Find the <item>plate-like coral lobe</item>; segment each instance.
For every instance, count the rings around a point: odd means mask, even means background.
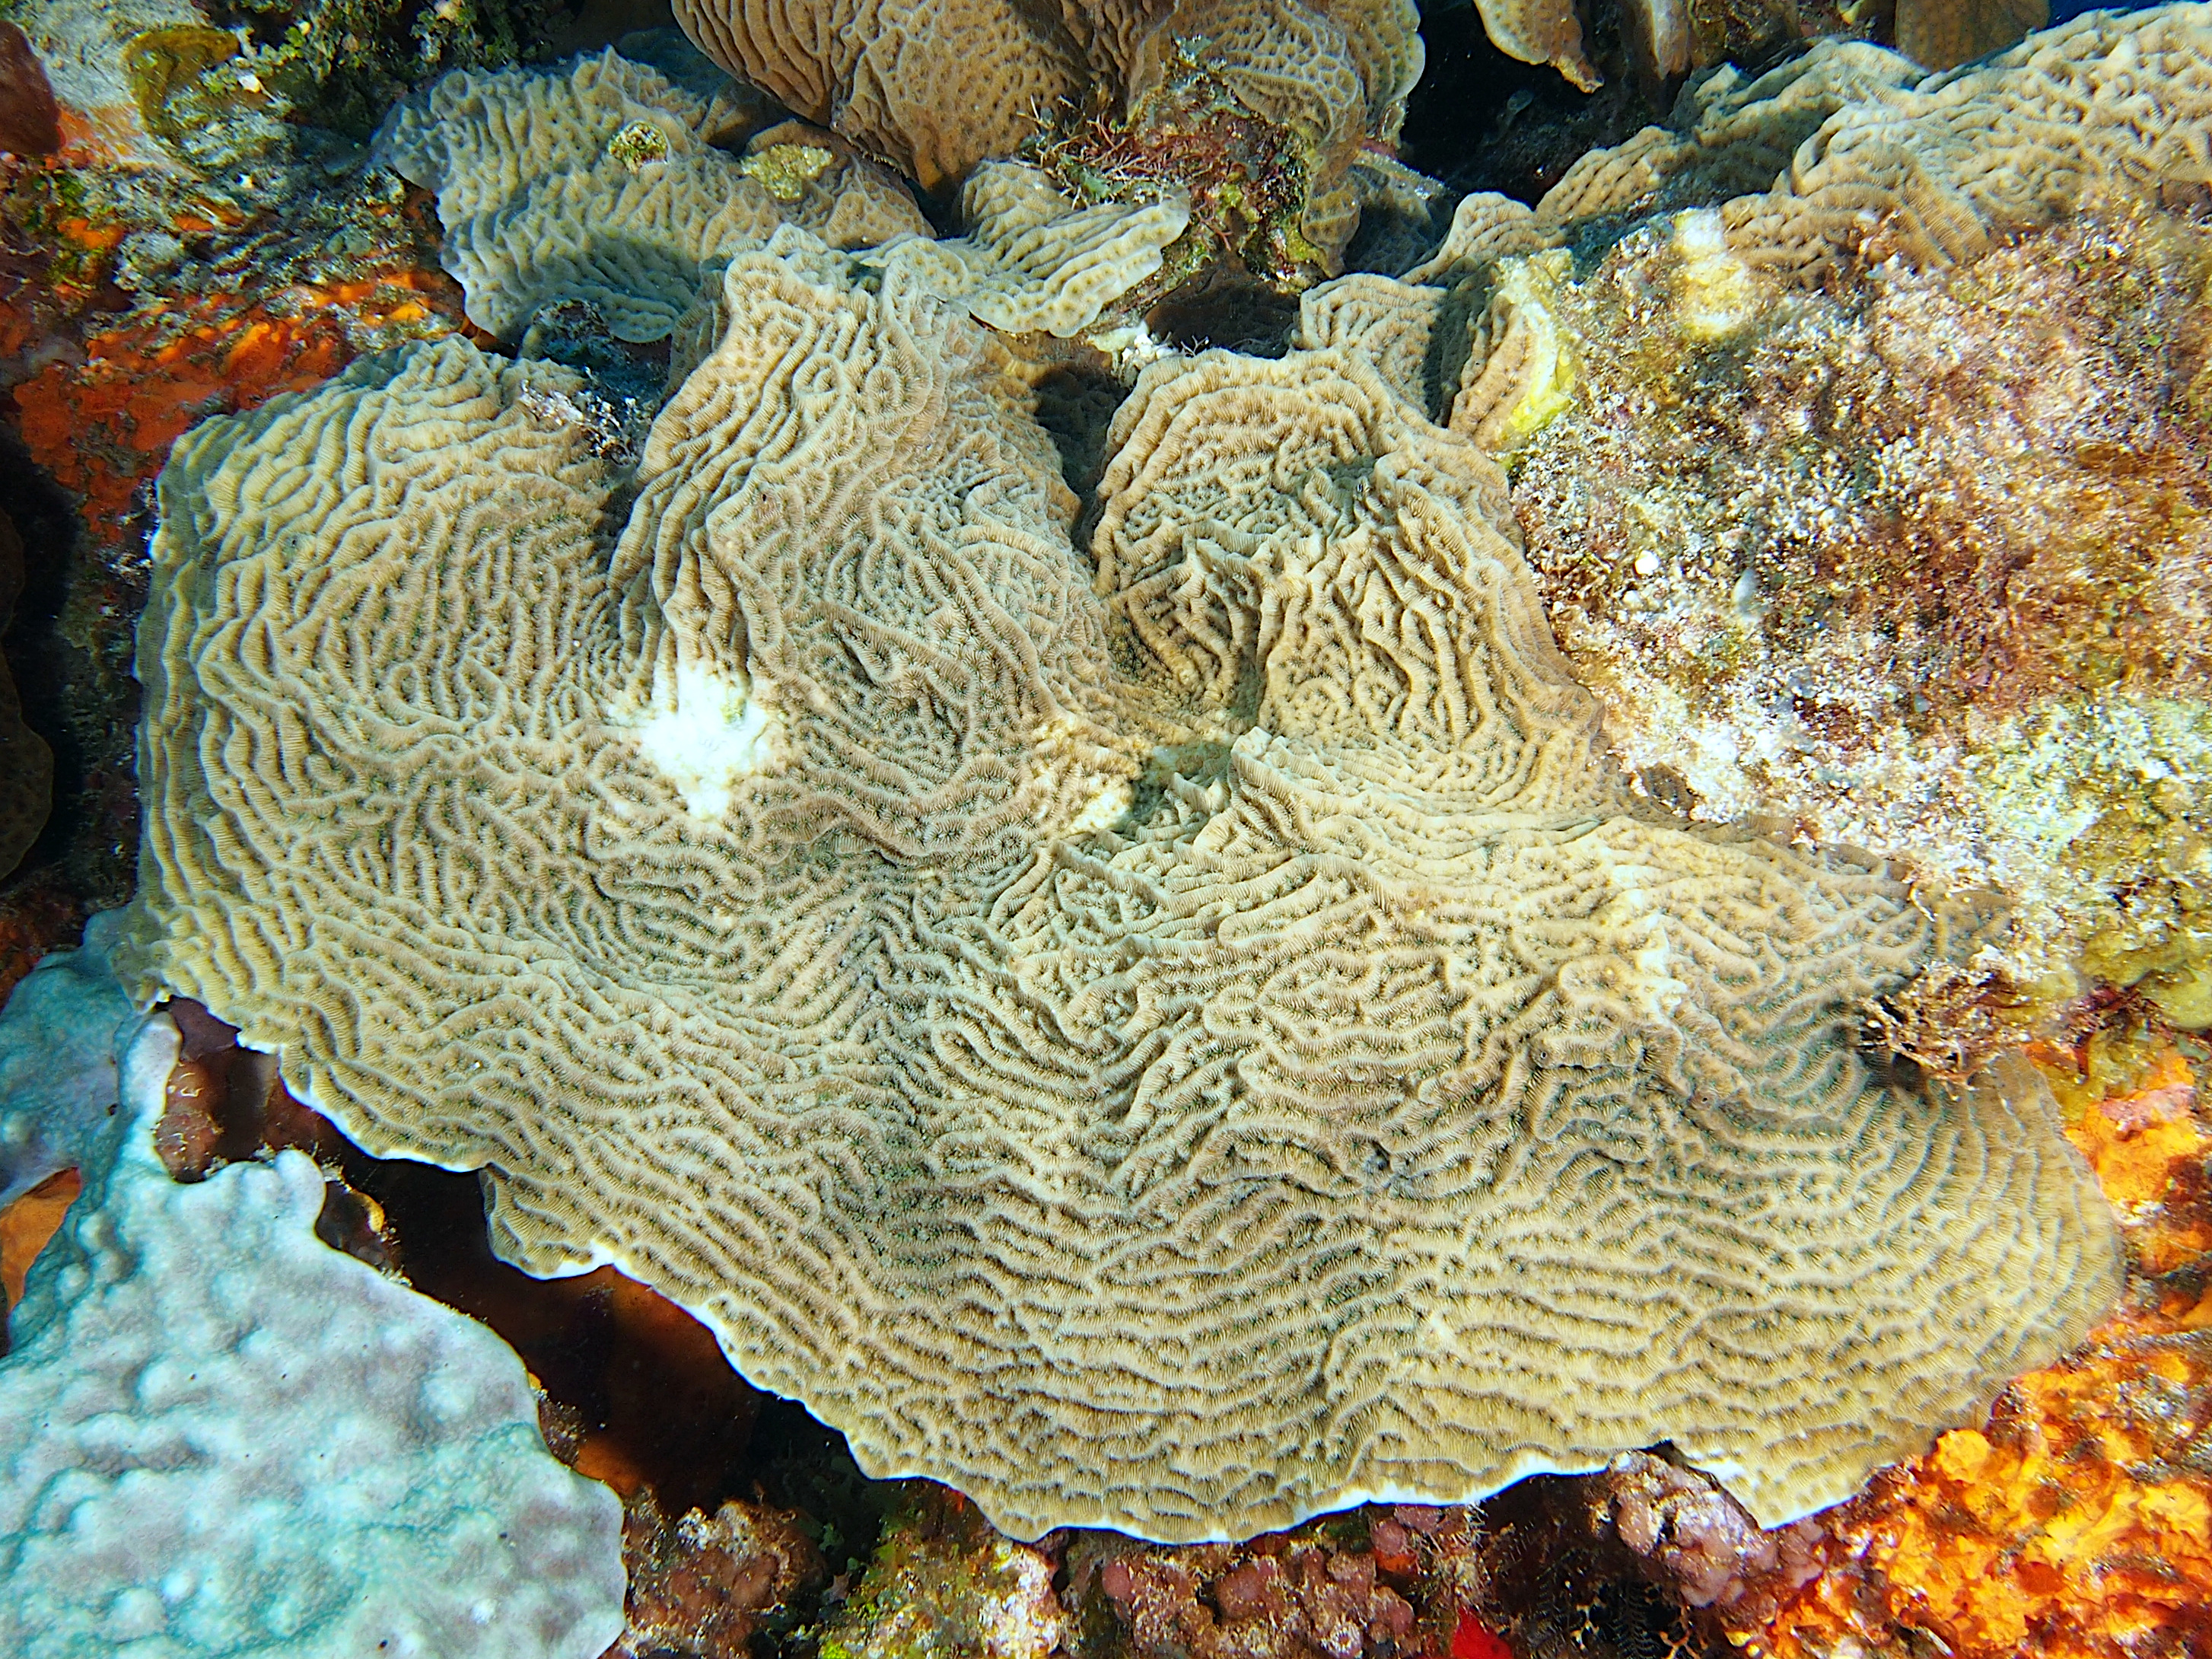
[[[896,258],[926,276],[933,288],[993,328],[1012,335],[1042,330],[1062,338],[1091,327],[1106,307],[1161,269],[1164,249],[1182,233],[1191,219],[1187,203],[1178,198],[1139,203],[1103,202],[1085,209],[1066,198],[1039,169],[1015,162],[989,162],[978,167],[961,191],[961,215],[969,234],[957,239],[905,238],[896,243]]]
[[[1856,42],[1821,41],[1800,59],[1749,82],[1728,69],[1697,90],[1686,131],[1649,127],[1621,145],[1583,156],[1537,206],[1536,224],[1556,232],[1592,216],[1721,203],[1729,244],[1753,263],[1807,282],[1865,242],[1928,266],[1985,253],[2003,233],[2053,223],[2087,201],[2157,198],[2162,183],[2201,180],[2212,166],[2204,136],[2212,117],[2212,4],[2183,3],[2132,15],[2091,12],[1971,67],[1926,77],[1906,58]]]
[[[979,161],[1012,156],[1061,104],[1080,99],[1082,56],[1048,4],[1035,0],[803,0],[798,4],[768,4],[760,0],[676,0],[675,13],[686,33],[721,66],[769,92],[797,114],[842,132],[934,190],[959,180]]]
[[[1553,64],[1572,85],[1583,91],[1593,90],[1601,82],[1583,50],[1581,25],[1573,0],[1475,0],[1486,34],[1500,51],[1522,62]]]
[[[949,1480],[1018,1534],[1079,1522],[1181,1540],[1244,1534],[1374,1493],[1454,1499],[1669,1438],[1771,1521],[1823,1505],[2079,1336],[2117,1282],[2110,1216],[2025,1079],[1923,1094],[1874,1075],[1855,1049],[1862,1002],[1927,959],[1929,924],[1876,868],[1676,823],[1629,800],[1509,534],[1503,477],[1475,447],[1419,418],[1352,353],[1169,360],[1148,370],[1115,422],[1092,560],[1077,554],[1054,453],[977,330],[892,258],[876,282],[793,231],[728,269],[723,335],[661,415],[612,561],[597,538],[616,483],[528,390],[550,366],[501,367],[455,342],[360,366],[323,392],[200,428],[169,465],[142,659],[148,830],[134,946],[140,979],[204,999],[372,1149],[489,1168],[501,1251],[536,1273],[611,1260],[707,1320],[742,1371],[843,1429],[865,1468]]]
[[[1275,131],[1304,197],[1296,228],[1332,271],[1358,219],[1351,173],[1364,143],[1393,143],[1424,61],[1413,0],[1067,0],[1058,10],[1036,0],[963,0],[951,5],[902,0],[815,0],[773,9],[751,0],[678,0],[677,17],[705,52],[810,119],[826,124],[938,191],[957,185],[981,161],[1008,159],[1081,112],[1110,117],[1124,131],[1206,147],[1199,131],[1224,111]]]
[[[802,225],[835,246],[866,246],[930,228],[900,183],[871,163],[809,144],[787,126],[741,161],[714,143],[760,114],[758,95],[729,83],[703,94],[611,50],[553,70],[455,71],[398,106],[377,135],[375,157],[411,181],[434,190],[445,237],[441,258],[466,291],[469,319],[498,337],[516,339],[541,307],[570,299],[596,306],[617,339],[639,343],[664,337],[697,295],[702,262],[733,247],[762,240],[784,222]],[[722,77],[693,52],[698,79]]]

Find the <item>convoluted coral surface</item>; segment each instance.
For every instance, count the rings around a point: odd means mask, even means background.
[[[1669,1437],[1771,1518],[1818,1507],[2079,1334],[2116,1284],[2111,1224],[2031,1073],[1922,1092],[1873,1073],[1856,1053],[1860,1004],[1929,959],[1929,925],[1878,868],[1677,823],[1632,799],[1601,750],[1596,709],[1552,647],[1489,460],[1413,413],[1356,355],[1203,356],[1150,369],[1115,420],[1091,562],[1075,553],[1056,458],[979,330],[935,301],[892,249],[879,282],[791,229],[728,268],[722,335],[659,416],[610,564],[611,474],[561,413],[566,370],[495,364],[458,341],[363,364],[322,392],[201,428],[165,473],[155,597],[142,637],[149,830],[135,961],[142,982],[202,997],[369,1147],[490,1169],[500,1249],[541,1273],[611,1260],[700,1315],[749,1376],[843,1428],[866,1468],[946,1478],[1013,1531],[1105,1522],[1170,1539],[1244,1533],[1373,1493],[1456,1497]]]
[[[617,338],[635,342],[663,337],[696,297],[702,263],[720,252],[767,237],[780,223],[802,223],[836,246],[863,246],[930,228],[901,185],[879,170],[818,148],[801,164],[741,161],[711,143],[732,129],[756,125],[759,105],[726,81],[717,94],[700,94],[611,50],[558,71],[457,72],[395,111],[378,136],[377,156],[410,180],[435,190],[446,234],[441,258],[467,291],[470,319],[495,335],[515,339],[541,305],[576,298],[599,307]]]
[[[1359,216],[1351,173],[1363,145],[1393,142],[1424,59],[1412,0],[1114,0],[1058,8],[1009,0],[964,0],[953,7],[900,0],[817,0],[787,9],[744,0],[682,0],[676,11],[688,33],[719,64],[769,91],[805,118],[830,125],[938,191],[956,185],[981,161],[1012,157],[1085,112],[1107,119],[1124,140],[1139,136],[1169,159],[1166,173],[1219,165],[1205,131],[1221,118],[1267,130],[1269,164],[1295,179],[1290,219],[1305,255],[1333,270]]]

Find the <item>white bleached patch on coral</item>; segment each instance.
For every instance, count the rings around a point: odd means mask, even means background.
[[[1698,339],[1717,340],[1738,332],[1759,313],[1765,299],[1759,277],[1728,245],[1722,216],[1718,209],[1699,209],[1678,215],[1671,245],[1680,263],[1675,273],[1678,324],[1685,334]]]
[[[1133,805],[1133,793],[1127,780],[1117,779],[1110,782],[1069,822],[1069,834],[1085,834],[1109,829],[1127,813]]]
[[[637,726],[638,743],[646,757],[675,784],[692,817],[719,817],[729,806],[737,779],[761,769],[772,758],[775,721],[752,696],[750,678],[742,672],[726,673],[704,660],[680,659],[673,674],[657,673],[651,713]]]

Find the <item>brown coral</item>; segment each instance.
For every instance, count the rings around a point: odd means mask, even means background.
[[[742,1370],[843,1428],[864,1468],[939,1474],[1015,1532],[1101,1522],[1169,1538],[1243,1533],[1378,1492],[1457,1497],[1669,1437],[1767,1516],[1816,1508],[2075,1334],[2112,1288],[2110,1227],[2036,1090],[2016,1079],[1923,1095],[1872,1074],[1854,1051],[1858,1006],[1922,960],[1925,921],[1878,870],[1675,823],[1632,803],[1603,755],[1595,709],[1551,645],[1489,461],[1412,413],[1354,354],[1208,355],[1150,369],[1115,421],[1091,571],[1073,554],[1056,457],[974,331],[889,261],[876,293],[841,258],[791,231],[729,267],[726,333],[660,416],[612,565],[592,540],[613,480],[529,387],[562,383],[549,365],[494,366],[457,341],[357,370],[325,392],[201,429],[166,472],[155,598],[142,635],[148,825],[136,971],[205,997],[368,1147],[490,1167],[501,1250],[540,1273],[612,1261],[708,1322]]]

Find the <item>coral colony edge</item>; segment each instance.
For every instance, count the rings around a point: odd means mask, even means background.
[[[0,1654],[561,1659],[1475,1659],[2212,1655],[2212,3],[2090,9],[2033,0],[0,0]]]

